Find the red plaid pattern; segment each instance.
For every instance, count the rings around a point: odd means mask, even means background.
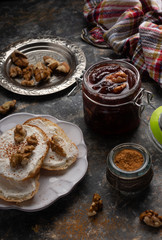
[[[86,0],[84,7],[84,15],[88,23],[92,23],[97,26],[90,31],[90,37],[93,42],[100,43],[105,41],[117,53],[121,55],[128,56],[141,73],[147,71],[152,79],[154,79],[162,88],[162,14],[156,1],[157,0],[134,0],[130,1],[122,0],[118,1],[110,0]]]

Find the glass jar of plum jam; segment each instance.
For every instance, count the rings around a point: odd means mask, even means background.
[[[141,82],[140,75],[137,69],[131,64],[121,60],[107,60],[95,64],[89,67],[84,74],[83,79],[82,89],[83,99],[84,117],[87,125],[95,131],[101,134],[116,134],[125,133],[137,128],[140,122],[140,118],[139,113],[141,100],[142,96],[141,89]]]

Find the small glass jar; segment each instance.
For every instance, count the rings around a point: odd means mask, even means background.
[[[107,160],[106,176],[108,181],[111,185],[113,187],[121,192],[130,194],[131,193],[137,193],[143,190],[148,186],[152,179],[153,175],[152,165],[152,161],[150,156],[147,150],[142,146],[138,144],[132,143],[125,143],[118,145],[112,149],[108,155]],[[123,149],[135,150],[142,154],[143,158],[143,164],[137,169],[133,171],[129,171],[123,170],[116,165],[114,161],[115,157],[120,151],[125,150]]]
[[[88,68],[83,77],[82,91],[83,97],[83,101],[84,115],[85,121],[90,128],[101,134],[116,134],[128,132],[134,129],[139,126],[140,120],[140,114],[139,116],[140,109],[140,105],[142,96],[142,92],[140,75],[137,69],[131,64],[121,60],[106,60],[108,61],[103,61],[95,64]],[[119,94],[111,94],[100,93],[94,89],[90,82],[90,78],[98,71],[100,75],[104,74],[104,68],[110,65],[117,65],[123,68],[127,69],[127,71],[131,70],[134,75],[134,79],[132,85],[128,91],[124,91]]]

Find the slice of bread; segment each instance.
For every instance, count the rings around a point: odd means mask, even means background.
[[[60,126],[52,122],[52,121],[42,117],[35,117],[37,118],[32,118],[26,121],[24,124],[29,124],[37,126],[43,130],[48,137],[50,143],[51,138],[55,135],[57,139],[59,139],[61,147],[63,153],[62,155],[60,151],[56,151],[59,150],[55,145],[55,150],[50,147],[46,157],[45,158],[42,165],[42,168],[49,170],[58,171],[66,170],[68,168],[77,160],[78,153],[78,149],[76,145],[69,138]]]
[[[48,139],[46,135],[41,129],[36,126],[32,126],[28,124],[29,125],[23,125],[23,129],[26,131],[26,135],[24,139],[24,140],[19,143],[16,143],[14,137],[15,136],[14,132],[16,127],[13,128],[7,131],[0,136],[0,175],[1,175],[9,179],[16,181],[21,181],[33,177],[38,174],[41,167],[44,159],[47,154],[49,148],[48,143]],[[26,146],[27,142],[27,138],[32,136],[34,134],[38,140],[37,144],[32,152],[32,153],[28,160],[27,164],[23,165],[16,165],[16,167],[11,166],[11,156],[19,151],[21,151],[24,146]]]
[[[39,183],[38,178],[39,180],[39,175],[36,176],[36,177],[23,181],[16,181],[8,179],[0,175],[0,198],[6,201],[11,202],[15,202],[17,203],[25,201],[31,199],[37,192],[39,187]]]

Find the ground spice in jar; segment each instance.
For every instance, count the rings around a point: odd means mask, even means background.
[[[144,158],[142,154],[137,150],[131,149],[123,149],[115,155],[114,162],[117,166],[118,167],[123,170],[130,171],[134,171],[138,169],[142,166],[144,162]]]

